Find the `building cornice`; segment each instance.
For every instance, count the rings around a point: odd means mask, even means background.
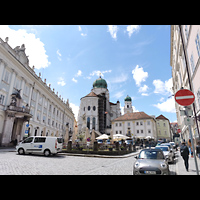
[[[171,25],[171,29],[170,34],[171,34],[170,41],[170,64],[171,68],[172,66],[173,62],[172,64],[173,60],[173,47],[174,35],[174,31],[175,25]]]

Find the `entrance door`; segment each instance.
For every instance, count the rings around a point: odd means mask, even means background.
[[[11,141],[15,141],[16,139],[19,140],[21,134],[23,122],[23,119],[17,118],[15,118],[13,125],[12,132]],[[18,140],[17,142],[19,142]]]
[[[14,121],[12,131],[11,141],[15,141],[13,140],[17,139],[16,133],[17,129],[17,122],[18,120],[17,117]]]

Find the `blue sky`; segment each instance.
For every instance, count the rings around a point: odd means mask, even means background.
[[[100,73],[107,82],[110,93],[110,101],[115,103],[119,99],[122,108],[124,105],[124,98],[128,95],[132,97],[132,102],[135,111],[143,111],[150,115],[159,116],[161,113],[172,121],[176,121],[174,98],[168,98],[172,93],[172,85],[170,59],[170,26],[154,25],[156,26],[144,25],[50,25],[14,25],[10,26],[0,26],[0,37],[4,40],[8,35],[10,45],[14,48],[24,43],[26,48],[26,52],[29,56],[30,66],[34,65],[37,75],[41,71],[43,81],[45,77],[53,89],[66,100],[69,99],[70,104],[75,114],[77,115],[80,102],[80,98],[86,95],[91,91],[93,82],[98,78]]]

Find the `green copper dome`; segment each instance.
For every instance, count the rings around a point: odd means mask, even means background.
[[[103,78],[102,80],[101,76],[93,82],[93,88],[103,88],[107,89],[107,83]]]
[[[127,97],[123,100],[126,101],[132,101],[131,97],[127,95]]]

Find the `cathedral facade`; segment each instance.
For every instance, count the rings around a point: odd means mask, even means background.
[[[93,82],[93,87],[90,93],[85,96],[81,98],[81,101],[79,109],[78,122],[78,132],[80,133],[86,129],[87,127],[91,133],[93,128],[98,135],[104,134],[108,134],[109,136],[111,129],[111,121],[116,118],[120,116],[121,116],[120,104],[119,100],[115,103],[110,102],[109,95],[109,91],[107,88],[107,83],[101,76]]]

